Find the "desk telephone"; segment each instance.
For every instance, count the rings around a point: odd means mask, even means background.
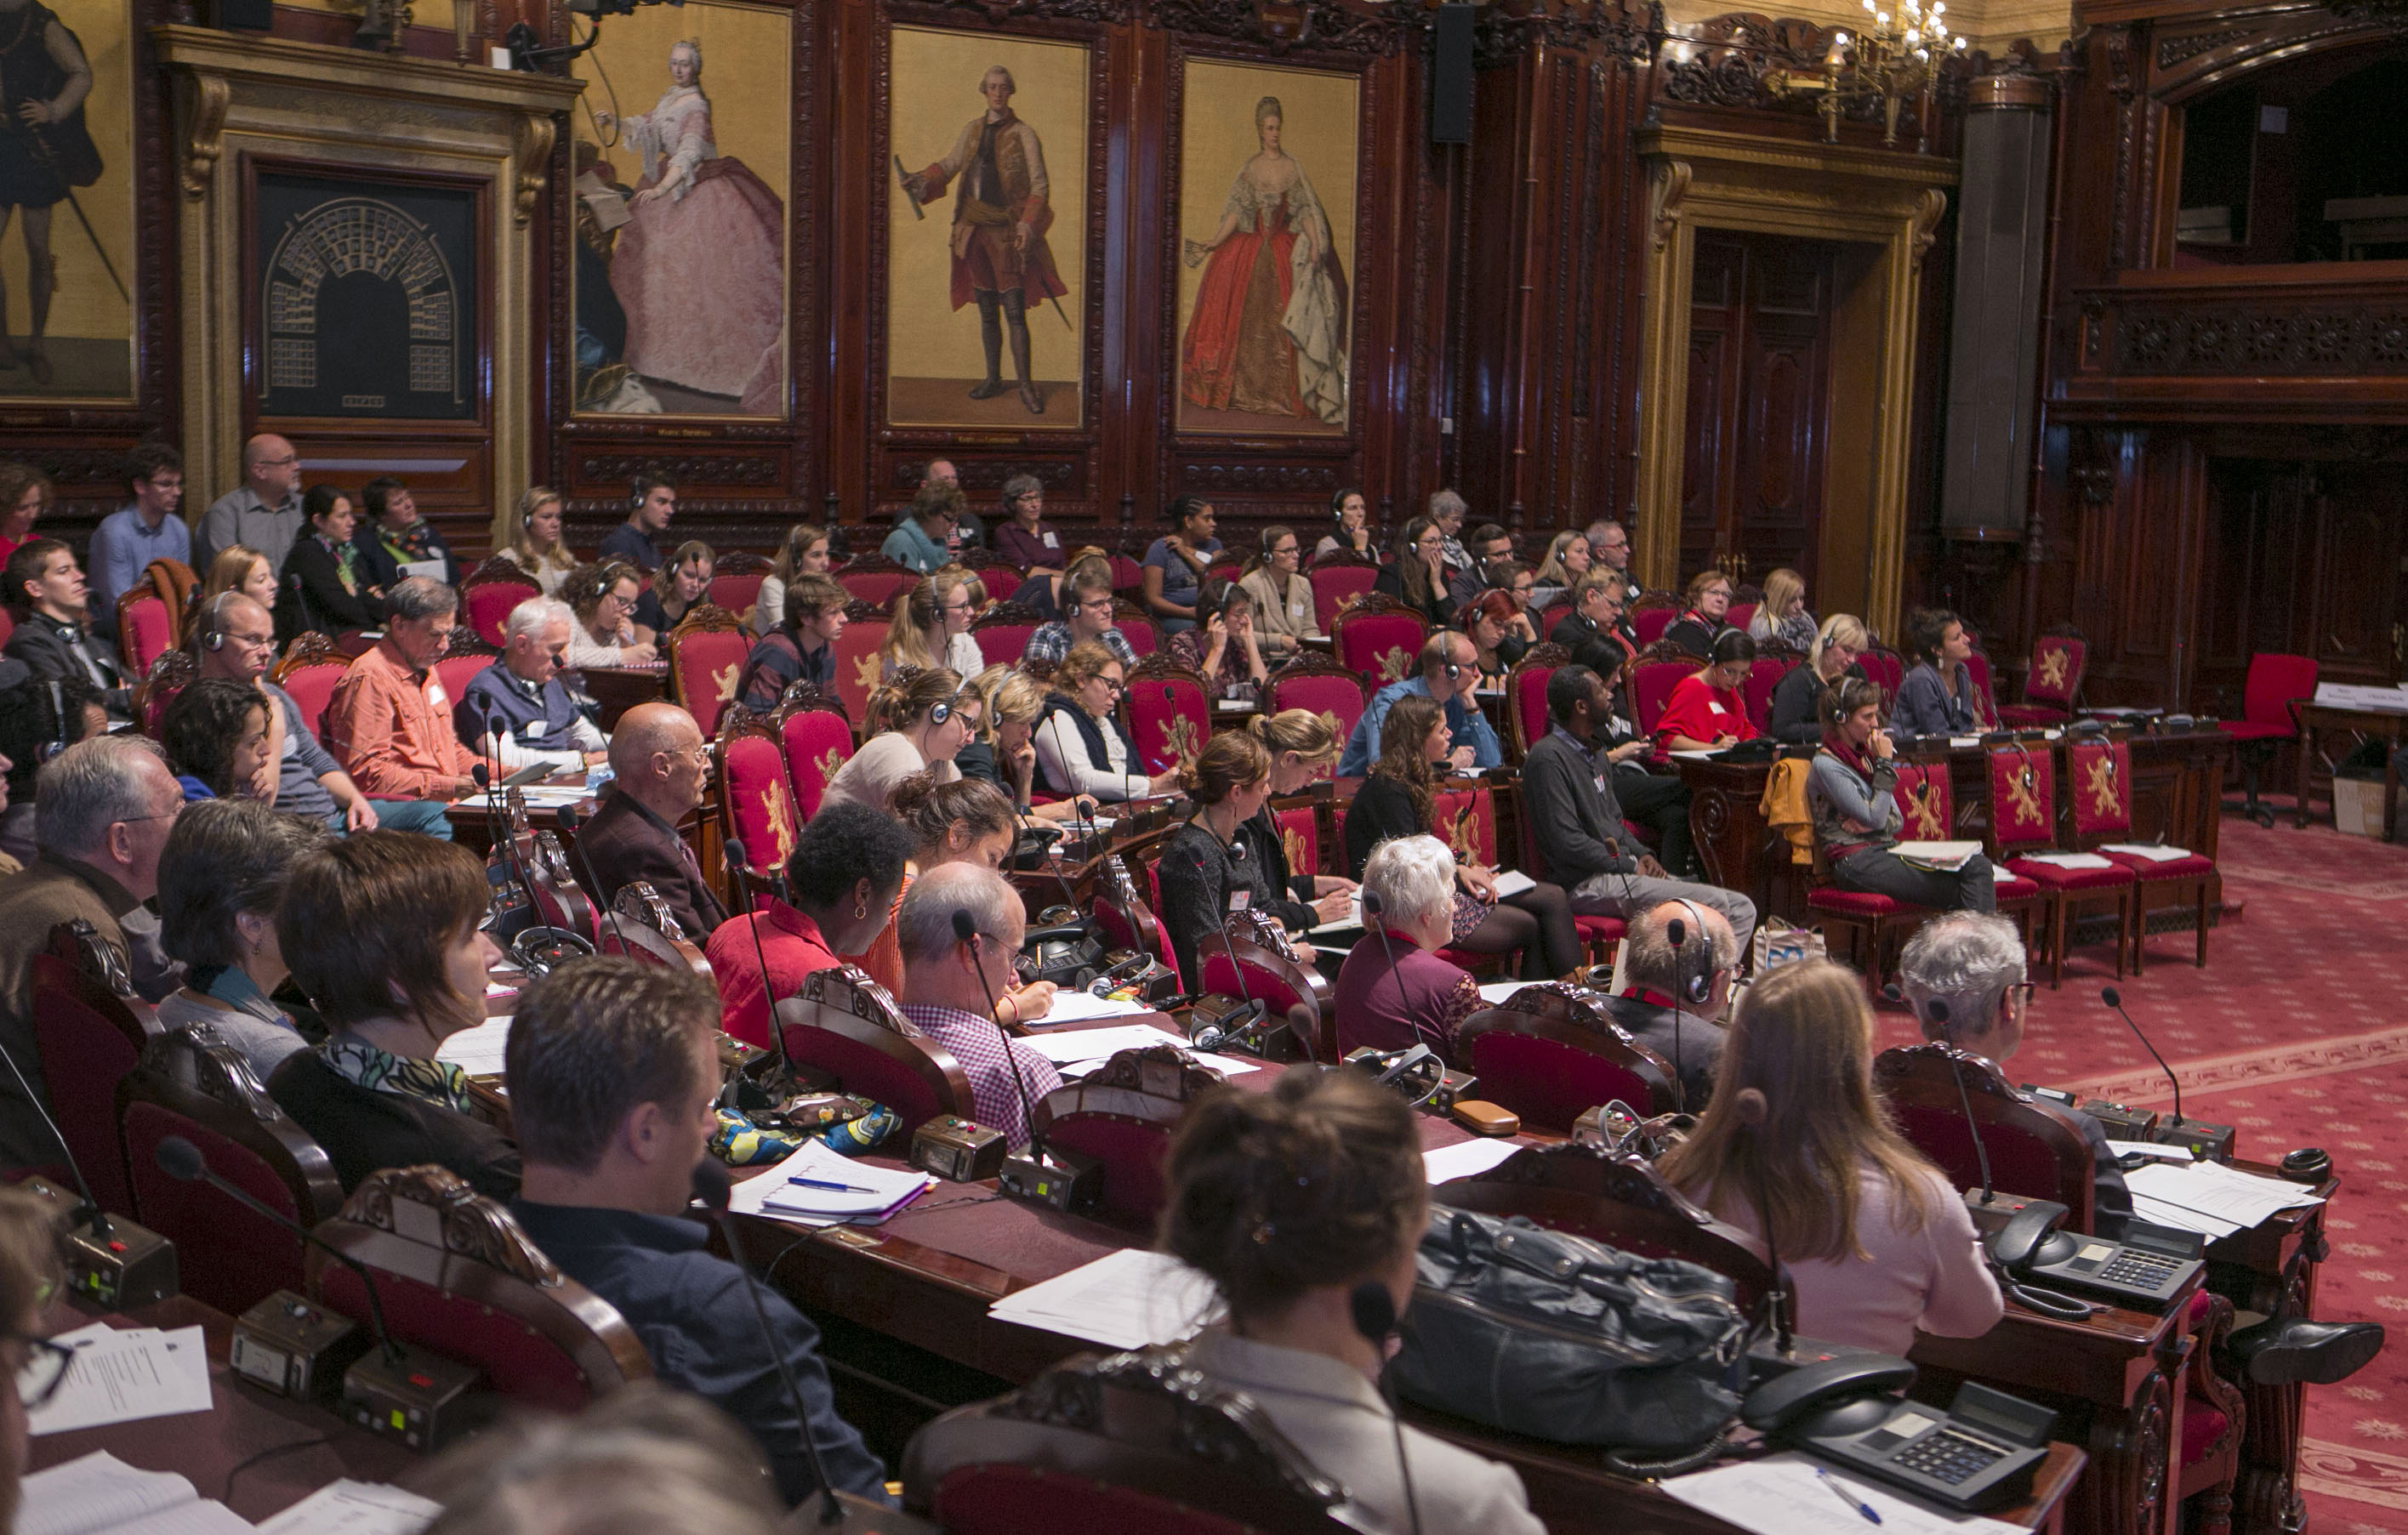
[[[1947,1412],[1898,1396],[1915,1379],[1915,1367],[1904,1360],[1883,1355],[1847,1352],[1796,1367],[1752,1390],[1741,1406],[1741,1420],[1773,1442],[1801,1450],[1849,1470],[1892,1485],[1957,1513],[1991,1509],[2029,1495],[2035,1469],[2045,1456],[2055,1412],[1971,1381],[1962,1384]]]
[[[1979,1227],[1992,1227],[1984,1240],[1991,1260],[2014,1279],[2041,1281],[2096,1295],[2135,1309],[2163,1312],[2202,1270],[2203,1236],[2130,1220],[2121,1241],[2057,1230],[2068,1212],[2061,1203],[1996,1194],[1985,1204],[1981,1191],[1967,1191],[1966,1202]]]

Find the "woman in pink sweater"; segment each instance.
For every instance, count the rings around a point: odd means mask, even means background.
[[[1760,1210],[1769,1210],[1779,1261],[1790,1275],[1800,1335],[1904,1356],[1917,1329],[1946,1337],[1978,1337],[1999,1321],[2003,1304],[1957,1189],[1901,1137],[1870,1083],[1873,1018],[1856,973],[1827,961],[1806,961],[1773,969],[1750,988],[1726,1039],[1712,1102],[1694,1135],[1658,1164],[1669,1180],[1762,1248]]]

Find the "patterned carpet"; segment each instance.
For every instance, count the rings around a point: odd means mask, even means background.
[[[2189,1115],[2237,1126],[2243,1154],[2265,1161],[2305,1144],[2329,1150],[2344,1181],[2327,1222],[2335,1251],[2320,1274],[2319,1316],[2408,1327],[2408,1021],[2397,1000],[2408,993],[2408,848],[2340,836],[2329,825],[2298,831],[2284,820],[2270,831],[2228,814],[2219,855],[2228,898],[2245,902],[2245,916],[2213,931],[2208,968],[2192,967],[2188,933],[2153,939],[2145,975],[2120,983],[2125,1005],[2178,1070]],[[2408,1532],[2408,1341],[2395,1339],[2381,1356],[2344,1385],[2310,1389],[2301,1479],[2316,1535]],[[2012,1075],[2161,1110],[2171,1105],[2165,1080],[2098,992],[2115,983],[2111,949],[2101,946],[2071,954],[2062,990],[2040,989]],[[1909,1042],[1914,1026],[1901,1011],[1885,1010],[1882,1025],[1890,1042]]]

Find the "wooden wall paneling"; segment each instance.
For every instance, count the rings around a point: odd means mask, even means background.
[[[1544,50],[1530,50],[1477,73],[1472,136],[1467,157],[1473,199],[1464,210],[1468,224],[1459,330],[1463,359],[1455,398],[1456,453],[1453,484],[1472,504],[1471,521],[1495,520],[1515,526],[1526,523],[1525,475],[1531,446],[1526,435],[1532,403],[1530,312],[1533,292],[1556,256],[1536,231],[1545,193],[1535,161],[1547,89]]]

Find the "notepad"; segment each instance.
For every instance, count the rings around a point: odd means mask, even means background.
[[[992,1303],[989,1316],[1124,1350],[1178,1342],[1190,1335],[1219,1309],[1217,1291],[1210,1279],[1168,1255],[1125,1248]]]
[[[2172,862],[2191,855],[2187,849],[2159,844],[2129,843],[2108,843],[2100,845],[2100,852],[2129,854],[2155,863]]]
[[[1815,1462],[1794,1451],[1663,1481],[1660,1488],[1674,1499],[1756,1535],[1869,1535],[1877,1528],[1881,1535],[2025,1535],[2022,1527],[1985,1517],[1941,1512],[1905,1493],[1859,1477],[1839,1478],[1846,1495],[1876,1510],[1883,1521],[1876,1527],[1817,1478]]]
[[[1526,873],[1517,870],[1505,870],[1493,875],[1494,891],[1500,900],[1535,889],[1537,882]]]
[[[134,1528],[161,1529],[154,1522],[192,1510],[176,1528],[198,1530],[249,1530],[251,1527],[218,1503],[203,1503],[192,1483],[179,1473],[141,1470],[101,1450],[26,1476],[22,1483],[22,1500],[14,1535],[113,1535]]]
[[[1048,1011],[1043,1016],[1027,1021],[1028,1026],[1041,1028],[1098,1018],[1132,1016],[1154,1011],[1148,1003],[1096,997],[1084,990],[1061,990],[1054,994]]]
[[[874,1223],[885,1219],[932,1187],[935,1178],[918,1169],[893,1169],[848,1158],[814,1140],[776,1167],[774,1177],[764,1177],[760,1213],[825,1225]],[[825,1188],[796,1184],[797,1177],[845,1187]]]
[[[1972,857],[1982,853],[1982,845],[1979,841],[1960,840],[1919,840],[1897,842],[1891,850],[1897,857],[1916,867],[1933,870],[1951,872],[1958,871]]]
[[[2047,865],[2067,869],[2108,869],[2115,867],[2112,861],[2096,854],[2086,853],[2044,853],[2022,855],[2023,861]]]
[[[339,1479],[259,1526],[259,1535],[418,1535],[441,1511],[440,1504],[393,1485]]]

